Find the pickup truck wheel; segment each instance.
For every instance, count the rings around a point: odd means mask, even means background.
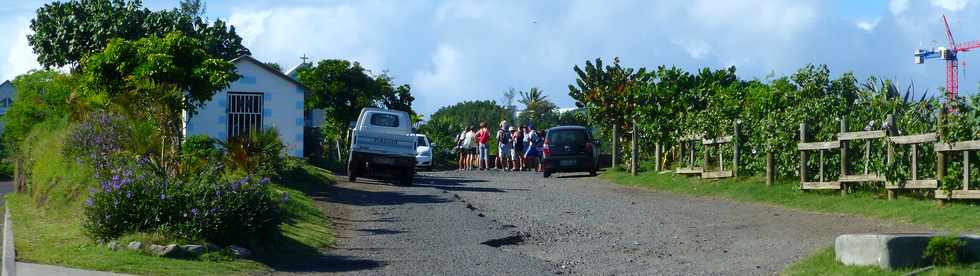
[[[546,178],[550,177],[552,173],[549,171],[545,170],[543,173],[543,177]]]
[[[347,174],[349,183],[350,182],[356,182],[358,175],[357,176],[358,172],[357,166],[358,167],[355,162],[352,161],[348,163]]]
[[[404,170],[400,176],[399,183],[402,186],[410,186],[413,184],[415,173],[414,168],[410,169],[408,169]]]

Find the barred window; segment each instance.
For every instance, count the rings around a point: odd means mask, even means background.
[[[249,132],[260,129],[262,125],[262,116],[263,98],[261,93],[242,93],[228,92],[227,119],[227,128],[228,139],[236,137],[240,135],[248,135]]]

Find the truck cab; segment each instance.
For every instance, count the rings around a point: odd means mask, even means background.
[[[348,179],[353,182],[358,177],[376,173],[386,173],[397,177],[400,185],[411,185],[415,174],[416,156],[416,144],[417,138],[413,133],[409,114],[403,111],[389,110],[377,108],[363,108],[360,113],[351,131],[351,144],[348,165]]]

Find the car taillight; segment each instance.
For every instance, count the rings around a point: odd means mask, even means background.
[[[542,150],[544,157],[547,157],[552,154],[551,153],[549,145],[547,140],[545,140],[545,142],[543,146]]]
[[[593,151],[593,144],[591,143],[586,143],[584,149],[586,153],[592,153]]]

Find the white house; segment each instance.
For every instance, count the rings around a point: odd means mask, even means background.
[[[9,107],[12,105],[15,92],[13,84],[9,80],[3,82],[0,86],[0,116],[4,115]],[[0,133],[2,133],[4,125],[3,120],[0,120]]]
[[[185,122],[184,135],[204,134],[217,139],[224,140],[237,135],[244,134],[253,129],[275,127],[279,133],[281,140],[286,145],[289,156],[302,157],[304,152],[304,126],[306,122],[304,115],[304,101],[308,90],[301,83],[277,70],[249,56],[241,56],[231,61],[236,67],[237,73],[243,77],[231,84],[229,88],[215,94],[212,99],[199,109],[198,113]]]
[[[325,121],[325,111],[321,109],[306,110],[305,123],[305,127],[310,128],[321,128]],[[304,55],[303,61],[299,64],[286,72],[286,75],[294,79],[298,79],[298,71],[302,69],[312,68],[312,63],[306,62],[306,59]]]

